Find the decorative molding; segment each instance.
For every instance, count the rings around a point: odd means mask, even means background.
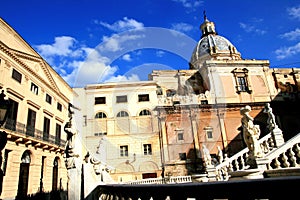
[[[27,103],[32,106],[39,110],[41,107],[41,106],[30,100],[27,100]]]

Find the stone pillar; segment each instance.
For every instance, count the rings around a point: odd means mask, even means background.
[[[80,200],[81,198],[81,187],[82,179],[81,174],[82,176],[82,170],[79,158],[70,158],[68,159],[73,159],[73,161],[70,161],[75,163],[76,167],[70,168],[68,168],[68,199],[71,200]],[[66,162],[68,162],[67,160]]]
[[[162,146],[163,149],[162,149],[164,160],[165,161],[169,161],[169,157],[168,146],[167,139],[166,122],[166,118],[165,116],[161,116],[159,117],[161,125]]]
[[[196,117],[197,119],[197,114],[196,114],[191,111],[190,116],[190,117],[192,124],[192,130],[194,142],[196,154],[197,159],[200,158],[201,158],[200,149],[200,147],[198,135]]]

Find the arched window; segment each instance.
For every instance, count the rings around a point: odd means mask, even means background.
[[[95,118],[107,118],[106,114],[103,112],[98,112],[97,114],[96,112]]]
[[[30,163],[31,161],[30,153],[27,149],[23,154],[21,159],[21,163]]]
[[[142,116],[151,115],[151,112],[149,110],[143,109],[145,110],[140,111],[139,116]]]
[[[127,112],[125,111],[120,111],[117,115],[117,117],[128,117],[129,116]]]

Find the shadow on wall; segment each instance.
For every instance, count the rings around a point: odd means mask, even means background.
[[[43,192],[41,193],[39,192],[35,194],[28,195],[27,197],[16,197],[16,200],[68,200],[67,191],[61,190],[57,190],[59,191]]]
[[[276,123],[282,131],[285,142],[290,139],[299,133],[300,133],[300,92],[295,91],[289,93],[285,92],[281,92],[269,103],[275,116]],[[228,152],[229,156],[232,155],[246,147],[246,145],[243,140],[243,134],[240,126],[238,129],[240,133],[236,136],[228,146]],[[254,123],[260,126],[261,133],[260,138],[261,138],[269,133],[267,121],[268,117],[267,113],[264,113],[263,108],[254,118]],[[265,106],[265,103],[261,102],[256,104],[261,106]],[[241,107],[245,106],[246,104],[240,104]],[[244,145],[241,147],[241,140]],[[247,104],[252,107],[254,105]]]

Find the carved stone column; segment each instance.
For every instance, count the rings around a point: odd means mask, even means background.
[[[162,156],[164,157],[164,161],[169,160],[169,156],[168,147],[167,139],[166,124],[166,116],[162,115],[160,116],[159,117],[159,118],[161,126],[160,129],[161,127],[161,139],[160,137],[162,144],[162,149],[163,147],[162,151],[163,155]]]

